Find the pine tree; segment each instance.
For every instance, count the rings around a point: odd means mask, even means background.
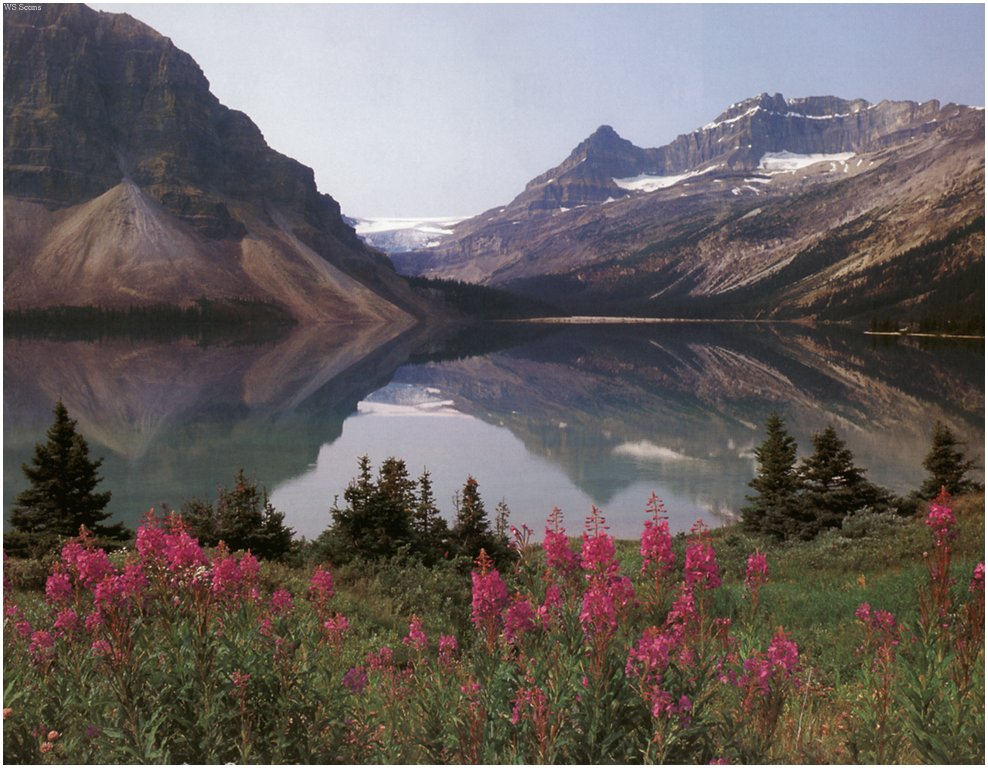
[[[801,462],[799,470],[800,491],[799,508],[791,530],[786,534],[809,540],[826,528],[839,527],[846,516],[861,510],[885,511],[890,507],[892,497],[888,491],[873,484],[864,477],[864,470],[854,465],[853,454],[839,437],[832,426],[828,425],[823,431],[813,436],[814,453]]]
[[[461,492],[457,494],[456,505],[456,521],[452,531],[452,538],[456,545],[458,553],[472,559],[476,558],[482,548],[491,554],[496,548],[483,502],[478,489],[478,484],[475,478],[468,476]]]
[[[956,495],[975,489],[975,483],[965,478],[966,473],[975,466],[974,461],[966,459],[962,451],[958,449],[959,443],[949,428],[938,420],[934,427],[930,449],[923,462],[923,466],[929,473],[919,490],[920,497],[925,500],[933,500],[943,487],[951,494]]]
[[[789,526],[788,521],[790,516],[795,513],[795,499],[798,488],[798,481],[795,469],[797,446],[795,439],[787,433],[783,419],[774,411],[766,421],[766,439],[754,452],[759,465],[758,472],[748,485],[756,491],[756,495],[747,497],[749,503],[741,509],[743,525],[747,530],[770,533],[778,537],[785,537]]]
[[[110,491],[96,493],[96,488],[102,480],[98,473],[103,459],[90,460],[88,444],[76,428],[77,422],[70,418],[64,404],[59,400],[54,407],[54,421],[47,433],[47,442],[36,444],[31,465],[23,464],[22,468],[31,485],[19,494],[11,511],[10,523],[15,530],[33,533],[53,533],[59,535],[76,536],[82,525],[99,536],[120,538],[126,535],[123,524],[108,526],[102,523],[111,515],[104,511],[111,498]]]
[[[422,556],[426,563],[434,563],[448,553],[449,528],[436,505],[432,486],[431,475],[425,468],[418,480],[418,494],[412,516],[412,533],[416,549]]]
[[[270,502],[266,490],[247,477],[241,467],[237,474],[232,489],[219,488],[215,505],[208,502],[195,501],[187,503],[183,508],[183,516],[192,533],[206,546],[215,546],[222,540],[230,550],[249,550],[258,557],[266,559],[280,559],[292,551],[294,531],[284,523],[284,513],[276,510]]]

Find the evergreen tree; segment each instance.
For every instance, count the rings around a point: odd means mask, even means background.
[[[294,531],[284,523],[284,513],[276,510],[270,502],[266,490],[245,475],[244,470],[239,469],[232,489],[219,488],[215,505],[201,501],[188,502],[183,508],[183,517],[192,533],[206,546],[215,546],[222,540],[230,550],[249,550],[258,557],[266,559],[280,559],[292,550]]]
[[[965,478],[966,473],[975,466],[974,461],[966,459],[962,451],[957,447],[959,443],[949,428],[938,420],[934,427],[931,446],[923,462],[923,466],[929,474],[920,487],[919,494],[923,500],[933,500],[943,487],[952,495],[964,493],[975,489],[975,483]]]
[[[786,535],[809,540],[826,528],[839,527],[846,516],[866,508],[882,512],[889,508],[892,498],[888,491],[869,482],[864,476],[864,470],[854,465],[853,455],[829,424],[823,431],[813,436],[814,453],[802,461],[799,470],[800,494],[797,513],[791,520],[791,526]]]
[[[496,545],[492,534],[484,505],[478,489],[478,484],[475,478],[469,475],[461,491],[455,500],[456,510],[456,521],[452,530],[452,539],[456,546],[458,554],[466,556],[472,560],[478,556],[483,547],[490,555],[496,551]]]
[[[88,444],[76,428],[77,422],[70,418],[64,404],[59,400],[54,407],[54,420],[47,433],[47,442],[35,444],[33,462],[21,466],[31,485],[17,496],[11,511],[10,523],[15,530],[31,533],[49,533],[68,536],[78,535],[81,525],[100,536],[123,539],[128,533],[122,523],[110,526],[102,524],[110,515],[105,509],[111,497],[110,491],[98,493],[94,490],[102,480],[98,473],[103,459],[90,460]]]
[[[395,555],[400,548],[412,542],[412,511],[416,504],[415,485],[408,477],[407,469],[403,460],[392,458],[387,459],[379,470],[377,482],[372,479],[370,460],[366,455],[359,458],[359,474],[344,491],[345,506],[334,505],[332,510],[333,524],[328,534],[334,559],[341,562],[356,554],[371,557],[389,557]]]
[[[766,439],[754,452],[759,465],[758,472],[748,485],[756,491],[756,495],[747,497],[749,503],[741,509],[743,526],[750,531],[770,533],[780,538],[786,536],[789,526],[789,517],[796,513],[795,502],[798,486],[798,480],[795,468],[797,452],[796,440],[787,433],[783,419],[774,411],[766,421]]]
[[[449,528],[436,505],[432,485],[431,476],[427,469],[423,471],[418,481],[418,495],[412,517],[412,532],[417,550],[428,565],[436,562],[448,553],[449,541]]]

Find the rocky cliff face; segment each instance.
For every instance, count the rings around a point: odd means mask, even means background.
[[[444,242],[428,251],[393,257],[400,270],[496,285],[549,301],[574,312],[640,315],[728,315],[838,319],[935,314],[984,317],[984,110],[927,102],[868,102],[827,97],[795,99],[764,95],[733,105],[711,123],[658,149],[639,149],[605,125],[577,147],[563,163],[533,180],[511,204],[459,224]]]
[[[209,83],[193,59],[146,25],[124,14],[98,13],[82,5],[44,5],[40,11],[4,11],[4,109],[5,303],[9,307],[73,304],[134,305],[160,303],[183,304],[198,298],[246,298],[278,304],[299,319],[318,321],[394,321],[405,325],[424,310],[381,257],[365,249],[342,219],[337,201],[317,190],[311,169],[268,148],[260,131],[246,115],[223,106],[209,91]]]

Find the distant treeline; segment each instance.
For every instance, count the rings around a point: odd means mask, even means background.
[[[64,305],[41,308],[4,310],[4,338],[26,338],[41,337],[65,340],[92,340],[107,337],[122,337],[133,339],[168,340],[178,338],[189,338],[205,343],[228,343],[248,336],[253,340],[267,336],[278,336],[295,323],[294,319],[280,307],[256,300],[234,299],[216,301],[203,298],[186,307],[162,304],[121,308]]]
[[[502,290],[450,279],[436,279],[421,277],[405,277],[412,288],[421,294],[434,299],[441,299],[454,309],[469,317],[484,320],[515,319],[529,317],[543,317],[561,314],[559,308],[538,300],[520,296]]]
[[[958,320],[934,316],[925,316],[918,319],[880,318],[872,318],[870,324],[870,331],[877,333],[923,333],[949,335],[973,335],[982,336],[984,332],[984,314],[966,319]]]

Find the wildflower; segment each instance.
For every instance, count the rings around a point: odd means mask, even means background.
[[[371,669],[379,671],[389,669],[393,663],[393,650],[388,646],[382,646],[376,654],[373,652],[368,653],[364,660]]]
[[[59,636],[64,636],[73,635],[81,629],[81,623],[76,612],[70,609],[66,609],[58,614],[53,626]]]
[[[534,629],[536,613],[528,599],[516,594],[504,615],[505,637],[509,643],[514,644],[521,635]]]
[[[985,586],[984,583],[984,562],[980,562],[975,567],[973,572],[972,579],[969,585],[969,591],[972,593],[984,593]]]
[[[685,556],[685,583],[692,588],[699,586],[707,590],[720,586],[721,582],[716,561],[714,549],[708,541],[698,541],[687,546]]]
[[[50,752],[54,749],[54,744],[49,741],[44,741],[40,746],[40,751],[42,754],[46,754]]]
[[[325,605],[335,594],[334,581],[332,573],[321,566],[317,566],[311,575],[308,591],[309,599],[321,607]]]
[[[765,555],[761,553],[756,549],[755,553],[749,556],[747,560],[746,567],[745,584],[750,592],[756,592],[768,579],[768,565]]]
[[[489,648],[493,646],[497,635],[500,630],[502,619],[501,615],[509,600],[507,587],[497,570],[491,567],[492,562],[483,549],[476,562],[481,569],[479,573],[475,571],[471,572],[472,586],[471,620],[478,630],[484,630]]]
[[[60,734],[57,730],[51,730],[47,735],[47,741],[55,742],[59,738]]]
[[[543,603],[537,610],[537,614],[540,620],[543,624],[547,624],[559,613],[563,603],[562,595],[559,587],[554,584],[547,585],[545,597]]]
[[[660,520],[656,522],[650,521],[645,522],[641,538],[640,552],[642,559],[642,565],[641,569],[643,574],[651,567],[663,575],[670,573],[674,570],[676,561],[671,534],[670,534],[667,520]]]
[[[956,537],[955,520],[951,506],[947,506],[950,502],[950,496],[943,493],[931,504],[925,523],[930,530],[933,537],[934,543],[937,547],[943,546],[951,541]]]
[[[443,666],[449,666],[454,663],[455,657],[458,652],[459,648],[457,640],[455,636],[447,635],[441,635],[439,641],[439,663]]]
[[[42,630],[35,630],[31,635],[29,651],[33,661],[38,664],[45,663],[51,661],[53,657],[54,639],[48,631]]]
[[[5,707],[4,709],[3,707],[3,720],[7,720],[13,713],[13,709],[9,707]]]
[[[273,614],[278,615],[283,615],[289,613],[294,607],[292,595],[289,591],[283,588],[278,588],[273,593],[270,599],[270,607]]]
[[[76,576],[79,582],[84,586],[91,589],[114,571],[105,551],[87,546],[85,537],[69,540],[64,546],[61,553],[62,561]]]
[[[70,574],[61,570],[48,576],[45,589],[46,599],[49,603],[56,604],[67,602],[72,597],[72,587]]]
[[[588,638],[599,636],[608,637],[617,630],[619,613],[634,601],[634,590],[628,577],[614,577],[605,581],[596,581],[585,590],[580,616],[584,631]]]
[[[569,540],[562,525],[562,513],[558,507],[554,507],[547,522],[543,544],[547,568],[550,576],[554,575],[564,580],[576,571],[579,565],[577,554],[570,547]]]
[[[403,644],[411,646],[418,652],[424,652],[428,647],[428,641],[425,632],[423,631],[421,622],[418,617],[413,615],[410,622],[408,635],[402,639]]]
[[[361,666],[352,667],[344,674],[342,682],[344,687],[352,693],[359,694],[365,689],[368,683],[368,677],[366,669]]]
[[[512,709],[511,722],[516,725],[520,724],[526,712],[530,713],[532,721],[537,724],[544,723],[549,712],[548,699],[544,691],[538,687],[519,689]]]
[[[251,675],[240,670],[234,670],[230,676],[231,682],[234,686],[236,688],[242,691],[247,687],[251,678]]]
[[[334,614],[327,619],[323,624],[324,630],[331,644],[336,645],[341,644],[344,637],[349,630],[349,622],[346,616],[341,614]]]

